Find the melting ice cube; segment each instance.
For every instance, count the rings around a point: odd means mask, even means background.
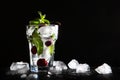
[[[53,66],[55,67],[50,67],[50,72],[54,74],[61,74],[62,72],[62,68],[57,66]]]
[[[21,74],[22,73],[26,73],[29,69],[29,64],[26,62],[21,62],[23,61],[19,62],[13,62],[10,67],[11,72],[12,71],[16,71],[14,72],[19,73]]]
[[[90,66],[88,64],[84,63],[85,64],[79,64],[76,69],[76,73],[85,73],[89,71],[90,71]]]
[[[66,70],[67,68],[66,64],[64,62],[60,61],[54,61],[53,64],[53,66],[61,67],[62,69]]]
[[[95,70],[97,73],[102,74],[108,74],[112,73],[112,70],[110,66],[106,63],[102,64],[102,65],[97,67]]]
[[[50,67],[50,71],[53,73],[57,74],[61,74],[63,70],[67,70],[67,67],[65,63],[61,61],[54,61],[53,63],[53,67]]]
[[[71,69],[76,69],[79,64],[79,63],[76,59],[72,59],[68,64],[68,67]]]

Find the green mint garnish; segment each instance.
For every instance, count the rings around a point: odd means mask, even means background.
[[[43,15],[39,10],[38,13],[40,17],[40,18],[33,20],[28,23],[31,25],[35,25],[44,24],[42,23],[47,24],[49,25],[50,23],[50,21],[46,19],[45,20],[46,16],[45,14]]]
[[[50,24],[50,21],[44,18],[46,17],[45,13],[43,16],[42,14],[39,10],[38,13],[40,16],[40,20],[39,18],[40,23],[43,23]]]
[[[32,44],[33,44],[37,47],[37,51],[38,55],[42,54],[43,50],[43,43],[38,33],[37,34],[37,30],[35,30],[32,35],[32,41],[31,39]]]
[[[51,45],[50,47],[49,45],[50,53],[52,56],[54,53],[55,46],[54,45]]]

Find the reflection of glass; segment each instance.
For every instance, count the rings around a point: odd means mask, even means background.
[[[45,25],[41,26],[37,25],[38,26],[34,25],[27,25],[26,28],[27,26],[26,30],[27,38],[29,45],[30,62],[30,70],[33,72],[37,72],[43,70],[41,69],[45,69],[45,70],[49,68],[51,65],[52,67],[52,63],[54,59],[55,47],[55,43],[58,37],[58,25],[52,24],[48,24],[50,25]]]

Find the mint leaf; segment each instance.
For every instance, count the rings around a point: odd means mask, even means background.
[[[39,10],[38,13],[40,16],[39,22],[42,23],[50,24],[50,21],[46,19],[45,19],[46,17],[45,13],[43,16],[42,14]]]
[[[37,48],[37,51],[38,55],[42,54],[43,50],[43,43],[39,35],[36,30],[34,31],[32,37],[33,35],[32,42]]]
[[[41,22],[35,20],[34,21],[30,21],[29,24],[32,25],[37,25]]]
[[[46,19],[46,15],[45,14],[43,15],[39,10],[38,13],[40,17],[36,19],[29,21],[29,24],[32,25],[38,25],[44,23],[44,24],[48,24],[49,26],[50,22],[50,21]]]
[[[55,46],[54,45],[51,45],[50,47],[49,45],[50,53],[52,56],[54,53]]]

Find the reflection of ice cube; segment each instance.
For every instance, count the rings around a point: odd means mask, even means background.
[[[26,73],[29,69],[29,64],[25,62],[21,62],[23,61],[19,62],[13,62],[10,67],[11,72],[12,71],[16,71],[16,73]]]
[[[106,63],[102,64],[102,65],[97,67],[95,70],[97,73],[102,74],[108,74],[112,73],[112,70],[110,66]]]
[[[72,59],[68,64],[68,67],[71,69],[76,69],[79,64],[79,63],[76,59]]]
[[[27,29],[26,34],[29,36],[33,35],[32,34],[35,29],[35,27],[33,26],[31,26]]]
[[[23,74],[19,77],[22,78],[26,78],[27,76],[27,74]]]
[[[54,61],[53,63],[53,67],[50,67],[50,72],[54,73],[55,74],[61,74],[63,72],[61,71],[67,70],[67,67],[65,63],[61,61]]]
[[[28,75],[26,79],[29,80],[38,80],[38,74],[36,74],[32,73]]]
[[[84,63],[85,64],[79,64],[76,69],[76,73],[85,73],[89,71],[90,71],[90,66],[88,64]]]

